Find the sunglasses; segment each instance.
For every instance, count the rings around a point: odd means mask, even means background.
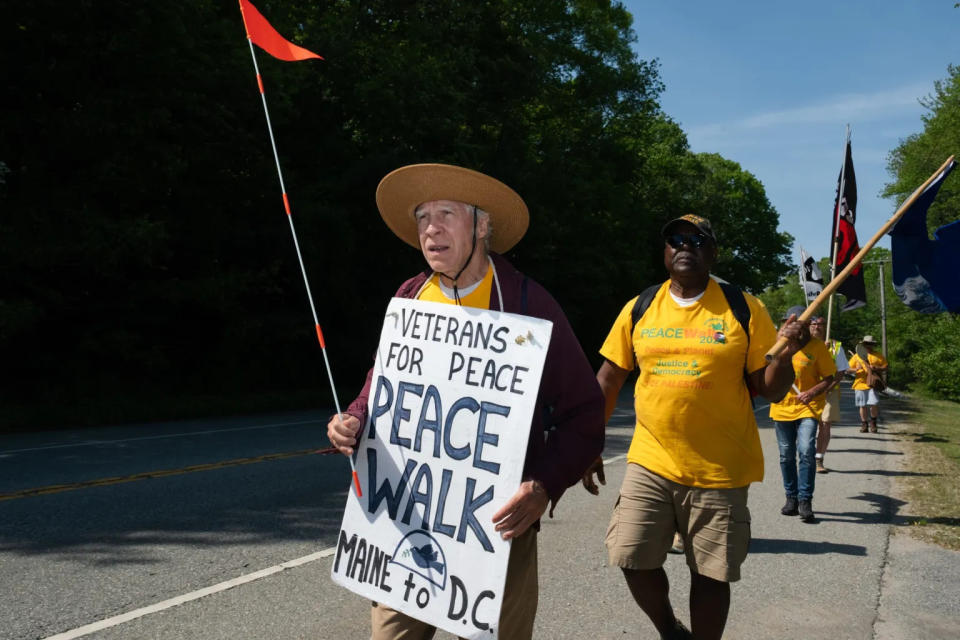
[[[665,238],[666,242],[674,249],[679,249],[685,244],[693,248],[702,248],[708,241],[708,237],[702,233],[688,234],[682,234],[678,233],[670,235]]]

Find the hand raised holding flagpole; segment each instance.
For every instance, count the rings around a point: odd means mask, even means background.
[[[321,348],[338,417],[343,417],[338,398],[323,334],[318,318],[293,221],[289,199],[285,187],[265,95],[264,87],[257,63],[253,43],[257,45],[276,58],[287,61],[299,61],[313,58],[322,59],[319,55],[292,43],[279,34],[248,0],[239,0],[242,17],[244,22],[263,106],[281,189],[283,202],[299,263],[314,323],[317,338]],[[357,496],[361,498],[362,494],[353,458],[349,457],[353,482]]]
[[[853,271],[858,267],[868,251],[891,229],[910,208],[914,202],[935,179],[953,162],[954,156],[950,156],[924,183],[919,186],[897,211],[860,250],[840,273],[834,277],[813,302],[809,304],[805,310],[797,320],[801,322],[808,322],[815,312],[817,308],[827,300]],[[765,355],[768,361],[779,355],[788,342],[781,337]]]

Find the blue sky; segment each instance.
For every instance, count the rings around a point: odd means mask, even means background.
[[[685,130],[693,152],[714,152],[738,163],[763,183],[768,197],[780,215],[780,229],[795,236],[794,257],[797,261],[797,243],[817,258],[829,255],[831,209],[842,157],[846,124],[850,124],[858,191],[857,229],[861,244],[873,236],[895,211],[894,202],[878,196],[891,179],[886,170],[888,153],[905,137],[922,131],[924,109],[917,100],[933,92],[934,81],[946,78],[948,63],[960,64],[960,9],[953,8],[956,0],[879,0],[783,2],[779,1],[687,2],[629,0],[623,3],[634,16],[635,49],[641,59],[659,59],[661,78],[666,87],[659,104]],[[890,247],[888,236],[878,246]]]

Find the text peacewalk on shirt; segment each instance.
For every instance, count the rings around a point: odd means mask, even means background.
[[[735,488],[763,480],[763,457],[755,416],[743,377],[744,371],[757,371],[766,365],[765,354],[776,342],[776,330],[763,303],[744,292],[751,313],[749,349],[747,336],[733,314],[718,284],[711,279],[699,302],[683,308],[668,294],[669,280],[662,285],[631,336],[632,310],[636,297],[623,307],[599,353],[622,369],[633,370],[635,354],[641,370],[635,388],[636,426],[627,459],[663,477],[686,486],[709,488]]]
[[[794,384],[801,392],[806,391],[818,384],[823,378],[836,373],[836,362],[824,342],[812,336],[807,345],[793,356],[792,361],[795,376]],[[826,394],[821,393],[805,404],[797,400],[798,394],[791,388],[780,402],[771,404],[770,415],[771,420],[787,422],[807,417],[819,419],[826,402]]]

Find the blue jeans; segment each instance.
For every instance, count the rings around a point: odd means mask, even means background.
[[[794,497],[800,500],[811,500],[813,495],[816,471],[815,462],[817,422],[814,418],[803,418],[792,421],[774,421],[780,456],[780,466],[786,497]]]

